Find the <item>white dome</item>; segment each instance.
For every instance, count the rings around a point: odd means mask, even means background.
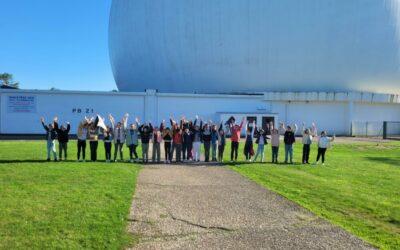
[[[162,92],[201,92],[212,93],[275,91],[365,91],[391,93],[400,93],[399,48],[400,33],[398,27],[400,23],[399,0],[267,0],[172,0],[113,0],[110,19],[109,42],[111,63],[117,85],[121,91],[142,91],[146,89],[156,89]]]

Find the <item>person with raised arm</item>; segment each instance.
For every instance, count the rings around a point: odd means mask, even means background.
[[[307,128],[305,127],[305,123],[303,123],[302,130],[302,137],[303,149],[302,160],[302,164],[309,164],[309,159],[310,151],[313,139],[314,134],[311,132],[315,130],[313,129],[315,126],[313,123],[313,128]]]
[[[223,125],[223,123],[222,120],[218,129],[218,160],[219,162],[223,162],[223,159],[226,142],[226,134]]]
[[[284,135],[285,151],[285,163],[286,165],[289,161],[291,165],[292,163],[293,165],[293,144],[294,144],[296,140],[295,138],[295,134],[298,128],[296,124],[294,125],[294,129],[289,125],[286,126],[286,129],[284,123],[281,123],[281,131],[284,131]]]
[[[110,113],[109,118],[112,126],[114,137],[114,163],[115,161],[116,163],[118,152],[120,156],[120,160],[123,161],[123,145],[125,142],[126,135],[125,134],[127,126],[127,122],[129,115],[130,114],[125,114],[121,122],[116,123],[115,125],[115,119]]]
[[[215,162],[217,161],[217,153],[218,135],[218,130],[217,125],[212,123],[212,121],[210,121],[211,131],[211,151],[212,161]]]
[[[162,139],[161,128],[162,124],[160,124],[160,127],[157,127],[157,126],[153,128],[152,139],[152,162],[155,163],[160,163],[161,161],[161,145]]]
[[[89,120],[86,116],[79,124],[78,128],[77,129],[77,161],[85,161],[86,151],[86,141],[89,135],[88,132],[89,134],[88,126],[89,128]]]
[[[209,162],[210,155],[211,141],[211,129],[210,124],[211,122],[203,124],[203,122],[201,119],[200,123],[202,139],[204,150],[205,162]]]
[[[171,163],[172,159],[172,154],[171,150],[173,134],[170,128],[165,126],[165,120],[163,120],[160,127],[160,130],[164,144],[165,163]]]
[[[331,147],[331,143],[335,140],[336,136],[334,134],[332,138],[329,138],[326,131],[322,131],[320,136],[318,140],[318,151],[317,158],[315,164],[315,165],[318,164],[320,159],[321,159],[323,166],[325,163],[325,156],[327,149]]]
[[[100,129],[98,126],[99,119],[97,114],[96,118],[92,118],[89,120],[88,131],[89,137],[89,141],[91,157],[91,161],[93,162],[97,161],[97,156],[98,142],[98,138],[100,133]]]
[[[110,126],[106,126],[106,129],[103,130],[103,137],[105,153],[105,158],[107,163],[110,163],[111,161],[111,154],[113,139],[113,130]]]
[[[149,146],[150,140],[152,136],[153,131],[153,127],[150,121],[148,122],[143,124],[139,126],[139,130],[141,141],[142,149],[142,153],[143,163],[148,163],[149,157],[148,153],[149,151]]]
[[[228,120],[228,125],[230,130],[231,136],[231,161],[237,161],[239,144],[240,141],[241,131],[243,127],[245,121],[245,117],[244,116],[240,124],[240,125],[235,124],[235,119],[233,118],[234,119],[231,118],[229,122]]]
[[[253,143],[254,133],[256,125],[255,121],[254,119],[252,123],[246,123],[246,134],[244,150],[245,159],[248,161],[251,161],[251,158],[254,154]]]
[[[50,161],[51,159],[51,153],[53,156],[54,161],[58,161],[57,156],[56,149],[56,145],[57,133],[55,129],[54,123],[57,122],[58,118],[56,117],[54,118],[53,123],[51,123],[47,125],[45,124],[45,120],[42,116],[40,120],[42,122],[41,123],[46,132],[47,150],[47,161]]]
[[[193,137],[193,125],[183,117],[184,120],[183,125],[183,137],[182,135],[183,142],[182,146],[183,158],[184,161],[188,161],[192,159]]]
[[[201,150],[202,136],[201,131],[201,127],[196,123],[200,120],[198,115],[196,115],[196,118],[193,124],[193,130],[192,128],[193,136],[193,160],[197,162],[201,161],[200,160]],[[201,124],[202,126],[202,121]]]
[[[258,129],[257,126],[255,131],[256,139],[256,144],[258,145],[256,154],[254,158],[254,162],[255,160],[256,162],[259,155],[261,156],[261,162],[264,162],[265,152],[264,148],[266,144],[268,144],[267,130],[262,129]]]
[[[140,123],[139,125],[139,120],[136,116],[135,121],[135,122],[131,124],[127,130],[125,132],[126,138],[125,136],[126,146],[127,146],[129,150],[129,154],[130,162],[138,161],[139,160],[137,152],[137,148],[139,144],[139,129]]]
[[[59,160],[62,160],[62,156],[64,152],[64,160],[67,160],[67,153],[69,138],[70,127],[70,123],[68,122],[66,123],[66,127],[65,125],[61,125],[61,128],[59,125],[57,120],[55,120],[54,123],[54,127],[57,133],[57,135],[59,146]]]
[[[182,135],[183,137],[182,128],[182,122],[181,122],[178,124],[171,116],[170,119],[170,125],[171,123],[173,137],[172,138],[172,143],[171,156],[172,158],[175,151],[175,159],[177,163],[181,162],[182,160],[181,156],[182,152]]]
[[[278,162],[279,151],[280,141],[280,134],[278,129],[274,127],[273,123],[270,124],[271,132],[271,140],[272,158],[272,163],[273,163],[277,164]]]

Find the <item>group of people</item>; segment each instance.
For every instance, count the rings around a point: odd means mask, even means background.
[[[138,118],[128,126],[129,114],[125,114],[121,121],[116,122],[113,116],[109,115],[109,125],[106,125],[105,119],[98,115],[91,118],[85,117],[79,124],[76,132],[77,138],[77,161],[86,161],[86,146],[88,141],[90,148],[90,161],[97,161],[97,152],[99,140],[104,140],[105,158],[107,162],[123,160],[123,146],[126,145],[129,149],[129,162],[138,162],[137,146],[141,143],[142,155],[142,162],[147,164],[150,160],[154,163],[161,163],[161,147],[163,143],[165,163],[177,162],[190,161],[200,161],[201,149],[203,145],[205,162],[223,162],[225,147],[229,136],[231,143],[230,161],[238,161],[238,151],[242,132],[245,128],[244,153],[246,161],[256,161],[260,157],[262,163],[265,159],[265,147],[270,139],[272,155],[272,163],[278,163],[278,158],[281,134],[283,137],[285,152],[285,163],[293,163],[293,145],[296,141],[297,125],[292,126],[281,123],[277,129],[272,123],[268,124],[265,129],[258,127],[255,122],[249,122],[244,119],[238,124],[233,116],[225,122],[215,123],[211,121],[205,122],[197,116],[194,120],[189,120],[184,117],[177,121],[171,117],[168,124],[163,120],[159,126],[154,126],[150,121],[142,124]],[[69,135],[71,127],[69,122],[60,126],[56,116],[51,124],[46,125],[43,117],[41,122],[46,132],[47,148],[47,160],[50,161],[52,155],[55,161],[67,159]],[[309,164],[310,151],[314,138],[318,137],[318,152],[316,163],[320,161],[324,164],[326,151],[335,137],[329,138],[324,130],[317,137],[317,129],[315,124],[308,128],[303,123],[302,134],[303,153],[302,164]],[[58,140],[59,150],[58,157],[56,150],[56,140]],[[150,146],[152,146],[152,155],[150,159],[149,152]],[[258,150],[254,151],[254,141]],[[112,149],[114,145],[114,153],[112,157]]]

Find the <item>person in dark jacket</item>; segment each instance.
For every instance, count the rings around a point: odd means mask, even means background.
[[[216,162],[217,160],[217,152],[218,134],[217,126],[216,124],[212,124],[211,127],[211,149],[212,161]]]
[[[282,122],[281,129],[281,130],[285,132],[284,133],[285,153],[285,163],[287,164],[289,159],[291,165],[293,162],[293,144],[294,144],[296,140],[295,138],[295,134],[298,128],[296,124],[294,126],[294,131],[290,125],[286,126],[286,130],[284,125]]]
[[[221,123],[218,130],[218,161],[221,162],[223,161],[223,156],[226,143],[226,136],[225,131],[223,127],[223,122],[221,122]]]
[[[161,135],[164,142],[165,164],[166,163],[171,163],[172,160],[171,149],[172,138],[173,136],[172,132],[169,127],[165,127],[165,123],[164,119],[160,127],[160,129]]]
[[[57,133],[54,127],[54,122],[57,122],[58,118],[56,117],[54,118],[53,123],[46,125],[45,122],[44,118],[42,116],[41,121],[42,125],[46,132],[47,150],[47,161],[50,161],[51,157],[51,154],[53,154],[53,157],[54,161],[57,161],[56,145]]]
[[[206,123],[203,127],[203,123],[201,120],[200,126],[201,128],[202,140],[204,148],[205,162],[209,162],[210,154],[211,142],[212,138],[212,134],[211,127]]]
[[[111,161],[111,154],[113,139],[113,129],[109,126],[108,125],[104,131],[103,129],[103,137],[105,152],[105,158],[107,163],[110,163]]]
[[[254,162],[255,160],[256,162],[259,155],[261,156],[261,162],[264,162],[264,154],[265,152],[264,147],[267,143],[268,145],[267,139],[269,139],[267,136],[268,130],[265,130],[256,128],[255,132],[256,142],[256,143],[258,146],[256,154],[254,158]]]
[[[141,139],[142,145],[142,151],[143,163],[148,163],[149,157],[148,153],[149,151],[149,143],[152,136],[153,131],[153,127],[151,123],[151,122],[143,124],[139,127],[139,131]]]
[[[184,127],[184,132],[182,137],[183,139],[182,149],[183,153],[183,160],[188,160],[193,159],[192,157],[193,139],[193,132],[191,128],[187,127],[185,129]]]
[[[58,140],[59,146],[59,160],[62,160],[62,155],[64,151],[64,160],[67,160],[67,153],[69,138],[70,127],[70,123],[69,122],[65,123],[68,125],[64,126],[63,124],[60,128],[57,121],[54,122],[54,127],[57,133]]]

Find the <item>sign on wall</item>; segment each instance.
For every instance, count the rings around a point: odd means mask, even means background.
[[[11,96],[8,96],[7,103],[7,107],[8,113],[36,113],[37,107],[37,103],[36,96],[24,95],[15,95]]]

